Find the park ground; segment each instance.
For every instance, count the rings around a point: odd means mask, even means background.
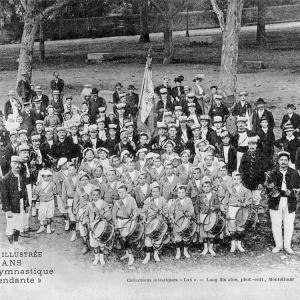
[[[261,215],[262,223],[258,230],[249,234],[245,243],[247,250],[246,254],[229,254],[229,244],[225,243],[217,248],[217,258],[201,257],[197,248],[191,248],[192,259],[186,260],[174,261],[174,249],[168,248],[162,253],[160,264],[152,262],[145,266],[141,266],[142,254],[138,252],[134,270],[129,270],[125,263],[119,263],[117,254],[110,255],[106,266],[92,266],[92,253],[82,256],[80,239],[73,243],[69,242],[70,235],[63,231],[63,220],[59,215],[55,219],[55,231],[52,235],[32,233],[32,238],[20,240],[27,249],[44,252],[41,259],[22,259],[23,269],[31,268],[54,269],[54,275],[42,277],[41,283],[34,285],[1,285],[0,299],[35,299],[39,297],[45,299],[218,299],[261,299],[262,297],[270,299],[281,299],[288,296],[291,300],[300,299],[300,260],[299,227],[296,228],[295,256],[288,256],[283,253],[272,255],[271,250],[273,243],[267,214]],[[80,103],[79,94],[84,83],[90,83],[102,90],[112,90],[116,82],[120,81],[125,86],[132,83],[139,89],[141,85],[148,45],[137,44],[138,37],[125,37],[47,42],[46,47],[47,62],[42,64],[35,60],[33,75],[33,83],[40,85],[48,93],[53,71],[57,69],[66,83],[65,94],[72,95],[76,104]],[[239,62],[238,90],[247,90],[252,103],[259,97],[265,98],[275,117],[276,125],[275,131],[278,138],[281,133],[278,128],[287,103],[295,103],[299,109],[300,31],[300,23],[268,25],[268,43],[264,50],[255,46],[255,27],[242,28]],[[151,34],[153,55],[153,79],[155,84],[159,84],[163,75],[168,74],[171,78],[182,74],[186,80],[184,84],[188,86],[196,73],[206,74],[205,87],[217,84],[220,59],[220,49],[221,37],[218,29],[191,31],[191,34],[213,34],[215,42],[211,45],[199,45],[190,47],[182,31],[175,33],[175,64],[162,66],[162,34]],[[0,106],[3,107],[8,89],[14,88],[17,69],[17,59],[20,45],[0,45]],[[112,52],[116,58],[103,64],[87,64],[85,60],[88,52],[108,52]],[[263,60],[268,68],[263,70],[250,72],[244,69],[242,64],[243,60]],[[4,251],[7,244],[5,234],[5,218],[1,211],[0,218],[0,250]],[[294,278],[294,281],[270,282],[269,277]],[[177,282],[153,282],[155,278],[166,279],[177,279]],[[132,279],[152,279],[151,283],[132,282]],[[32,228],[37,229],[37,221],[33,220]],[[251,281],[242,282],[242,277],[251,278]],[[220,282],[221,277],[226,278],[227,282]],[[0,256],[0,261],[2,266],[4,258]]]

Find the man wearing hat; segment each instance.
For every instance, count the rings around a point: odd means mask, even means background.
[[[115,148],[116,144],[118,144],[120,140],[119,141],[119,137],[117,134],[118,125],[112,123],[108,125],[108,136],[105,142],[104,143],[104,147],[109,150],[109,154],[111,157],[114,153]]]
[[[168,92],[167,88],[161,88],[159,92],[160,99],[157,103],[156,106],[157,118],[157,122],[163,122],[164,113],[167,111],[173,112],[174,107],[172,102],[171,97],[168,93]]]
[[[46,113],[46,106],[42,106],[42,101],[40,99],[36,98],[33,101],[33,107],[31,111],[32,112],[32,116],[34,123],[38,120],[44,120]]]
[[[185,78],[181,75],[174,78],[174,83],[175,81],[176,86],[171,89],[171,95],[176,102],[180,105],[182,97],[183,96],[185,92],[184,91],[184,87],[182,86],[182,82],[184,79]]]
[[[227,166],[228,174],[231,175],[233,171],[237,170],[237,153],[235,147],[232,146],[230,142],[230,136],[228,131],[223,131],[220,135],[222,142],[219,147],[219,158],[223,160]]]
[[[252,109],[251,104],[247,101],[246,100],[247,95],[248,97],[248,93],[244,91],[243,91],[239,93],[239,99],[234,105],[232,111],[232,115],[235,116],[244,116],[248,118],[252,115]]]
[[[115,85],[115,90],[112,96],[113,100],[113,103],[116,104],[120,103],[120,94],[124,93],[122,92],[123,86],[120,82],[117,82]]]
[[[17,88],[17,93],[20,98],[21,98],[23,103],[25,102],[29,102],[31,100],[32,94],[33,90],[32,92],[31,86],[29,80],[28,73],[26,72],[22,72],[21,77],[22,78],[18,81]]]
[[[271,251],[276,254],[284,248],[288,254],[295,254],[291,247],[291,242],[294,228],[295,214],[297,206],[297,200],[295,190],[300,188],[300,178],[298,172],[289,167],[290,154],[285,151],[278,152],[278,161],[279,167],[270,172],[269,176],[267,178],[267,186],[268,202],[270,213],[273,237],[275,242],[275,248]],[[279,193],[279,194],[272,192],[276,189]],[[282,229],[282,223],[283,225],[283,232]]]
[[[35,124],[35,122],[30,102],[26,102],[28,103],[23,103],[24,108],[21,114],[23,118],[22,128],[27,129],[27,133],[29,137],[30,136],[32,131],[33,131]]]
[[[52,92],[52,96],[53,96],[52,100],[50,100],[49,106],[52,106],[54,110],[54,112],[58,117],[61,123],[62,121],[63,123],[63,117],[64,109],[63,100],[59,91],[60,90],[53,90]]]
[[[174,174],[175,172],[174,168],[171,161],[165,161],[164,164],[165,171],[165,175],[164,176],[160,178],[160,182],[159,182],[161,186],[162,195],[167,201],[173,198],[174,198],[176,189],[178,184],[180,184],[180,179]]]
[[[204,79],[205,78],[204,74],[198,74],[194,77],[193,82],[195,83],[193,87],[191,88],[191,92],[195,94],[195,96],[198,100],[202,100],[204,95],[205,95],[205,92],[203,87],[202,82]]]
[[[126,96],[126,103],[127,103],[129,108],[129,112],[134,119],[135,120],[136,120],[138,111],[139,96],[136,92],[135,94],[135,90],[137,90],[134,85],[129,85],[128,88],[128,92]]]
[[[255,205],[259,205],[261,197],[259,192],[262,190],[262,186],[265,180],[265,173],[273,167],[261,151],[257,149],[259,137],[256,135],[254,136],[248,136],[248,148],[247,152],[243,156],[239,167],[239,171],[241,174],[243,183],[245,187],[251,191],[252,195],[252,203]]]
[[[286,108],[286,112],[288,112],[283,116],[282,121],[280,127],[283,130],[286,124],[287,125],[292,124],[295,130],[294,134],[296,137],[299,136],[300,126],[300,118],[299,114],[295,113],[296,108],[294,104],[287,104]],[[285,135],[284,130],[283,132],[283,138]]]
[[[51,127],[47,127],[46,129],[45,127],[45,134],[46,140],[41,144],[40,149],[42,154],[43,162],[45,168],[52,168],[55,163],[56,163],[57,159],[53,150],[54,146],[53,134],[53,130]]]
[[[45,111],[49,104],[49,99],[47,95],[43,94],[41,86],[36,86],[34,90],[35,91],[35,95],[32,100],[33,104],[33,107],[36,107],[36,103],[40,103],[42,111]]]
[[[261,128],[261,127],[260,123],[262,118],[266,118],[268,122],[269,128],[273,130],[273,129],[275,125],[274,118],[272,112],[264,108],[266,103],[263,98],[258,98],[258,99],[256,102],[256,108],[253,112],[252,119],[252,131],[255,133],[257,133],[259,128]]]
[[[40,135],[40,142],[41,144],[46,140],[45,135],[44,124],[43,126],[44,122],[43,120],[36,120],[35,123],[35,128],[32,133],[32,134],[36,134]]]
[[[54,143],[52,149],[53,156],[58,159],[62,157],[66,157],[68,160],[72,160],[70,159],[73,158],[73,156],[71,152],[72,146],[70,139],[66,138],[66,128],[64,127],[58,127],[57,130],[57,139]]]
[[[21,229],[22,229],[24,214],[27,210],[29,206],[28,197],[26,187],[26,181],[21,172],[21,162],[18,156],[12,156],[10,165],[12,169],[6,174],[2,180],[2,188],[1,192],[2,208],[6,215],[6,234],[10,244],[13,248],[12,250],[19,248],[18,242]]]
[[[239,168],[240,162],[243,155],[245,153],[248,151],[248,136],[252,134],[254,134],[246,128],[247,126],[247,118],[242,116],[237,116],[236,120],[237,128],[238,129],[235,135],[233,135],[231,140],[232,144],[235,148],[237,151],[237,169]]]
[[[168,96],[171,96],[172,92],[172,89],[170,83],[170,77],[166,75],[164,76],[163,77],[163,83],[155,88],[154,91],[159,97],[161,94],[161,89],[165,89],[167,90],[166,92]]]
[[[172,123],[168,125],[168,139],[171,140],[175,143],[174,152],[177,152],[175,153],[180,154],[184,149],[184,142],[178,136],[178,129],[176,124]]]
[[[161,122],[157,122],[157,127],[158,131],[157,135],[153,137],[149,144],[149,145],[153,151],[153,152],[161,154],[162,150],[162,147],[164,143],[167,139],[167,125]]]
[[[224,123],[229,115],[229,111],[226,105],[222,102],[223,100],[223,96],[219,94],[215,94],[213,97],[214,102],[210,109],[209,114],[208,112],[209,116],[213,119],[216,116],[221,116],[222,118],[222,120]]]
[[[106,102],[104,98],[98,96],[98,90],[97,88],[93,88],[92,91],[91,98],[89,102],[89,110],[90,120],[92,124],[96,123],[97,116],[99,107],[103,107],[107,108]]]
[[[143,207],[145,201],[150,195],[151,191],[149,181],[151,180],[148,180],[148,172],[145,170],[147,169],[140,169],[138,176],[138,179],[136,185],[133,187],[132,194],[136,201],[138,207],[141,208]]]
[[[274,144],[276,147],[280,149],[280,151],[285,151],[289,152],[290,156],[289,162],[289,166],[295,169],[295,165],[297,149],[300,147],[300,139],[296,138],[294,134],[295,130],[292,124],[289,124],[284,126],[285,137],[276,140]]]
[[[52,91],[57,90],[58,90],[61,95],[64,89],[64,80],[60,78],[59,77],[59,73],[56,71],[53,72],[54,79],[52,81],[51,79],[50,87]]]
[[[131,143],[128,138],[126,130],[122,130],[120,133],[120,142],[116,144],[114,151],[114,154],[119,156],[122,152],[122,151],[127,150],[129,151],[131,155],[134,155],[135,151]]]

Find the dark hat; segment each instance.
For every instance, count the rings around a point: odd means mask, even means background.
[[[91,94],[97,94],[98,96],[98,89],[96,88],[92,88],[92,90]]]
[[[73,97],[71,96],[67,96],[66,99],[69,99],[73,100]]]
[[[289,108],[291,109],[296,110],[296,108],[294,104],[287,104],[286,109],[290,109]]]
[[[118,81],[115,85],[115,89],[117,87],[123,88],[123,85],[119,82]]]
[[[256,102],[256,105],[266,104],[267,103],[263,100],[265,99],[259,98],[258,98]]]
[[[264,121],[268,121],[269,120],[265,117],[267,116],[263,116],[260,121],[260,122]]]
[[[136,89],[134,85],[129,85],[128,88],[128,90],[137,90],[137,87]]]
[[[184,80],[184,76],[180,75],[174,78],[174,82],[182,82]]]

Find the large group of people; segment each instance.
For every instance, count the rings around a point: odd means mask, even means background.
[[[291,246],[300,180],[300,143],[299,139],[300,119],[294,104],[288,104],[280,126],[283,134],[276,139],[273,131],[275,124],[272,112],[267,109],[265,100],[259,97],[254,105],[247,100],[247,92],[240,92],[232,108],[226,105],[226,95],[216,86],[206,87],[203,74],[195,75],[192,86],[183,86],[184,76],[177,76],[172,87],[168,76],[164,76],[162,84],[155,88],[155,129],[152,133],[140,131],[138,127],[139,97],[133,84],[125,90],[121,83],[117,83],[112,99],[103,99],[96,88],[88,84],[84,86],[80,96],[82,101],[79,106],[74,106],[72,97],[64,94],[64,82],[55,71],[50,86],[52,93],[50,98],[44,94],[40,86],[30,85],[26,72],[18,84],[17,93],[9,90],[8,99],[0,116],[0,160],[2,208],[6,215],[6,234],[13,249],[20,249],[19,237],[29,237],[33,234],[32,221],[37,217],[39,226],[35,234],[51,234],[55,227],[53,219],[58,212],[64,217],[65,229],[72,243],[81,236],[83,244],[82,254],[93,250],[95,257],[93,264],[105,264],[105,257],[115,251],[126,251],[121,260],[128,260],[128,265],[134,264],[134,254],[137,249],[145,252],[142,263],[147,265],[152,255],[157,263],[167,244],[174,245],[175,259],[190,258],[189,248],[192,243],[200,250],[202,255],[216,255],[214,245],[227,237],[230,241],[230,252],[245,252],[244,240],[249,228],[259,222],[257,211],[261,205],[262,191],[266,191],[275,245],[272,251],[276,253],[284,249],[288,254],[295,254]],[[236,121],[229,128],[229,118]]]

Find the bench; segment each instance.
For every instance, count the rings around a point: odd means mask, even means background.
[[[103,52],[105,53],[88,53],[87,58],[87,62],[98,63],[102,63],[100,62],[106,61],[112,58],[112,54],[108,52]]]
[[[265,65],[264,61],[245,61],[244,60],[243,65],[246,69],[266,69],[266,65]]]
[[[197,35],[193,36],[191,36],[189,37],[189,41],[191,45],[196,44],[212,44],[214,41],[213,36]]]

